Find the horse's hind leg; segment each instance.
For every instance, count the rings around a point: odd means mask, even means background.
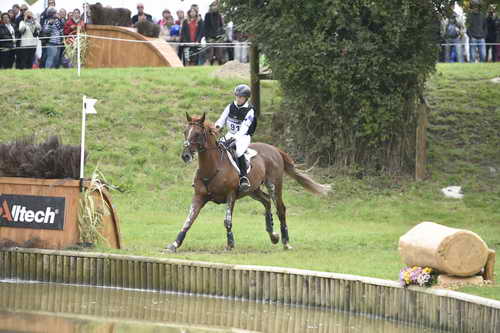
[[[273,220],[271,208],[271,202],[269,196],[265,193],[259,189],[256,190],[249,195],[254,199],[262,203],[265,208],[265,212],[266,230],[268,233],[272,243],[275,244],[279,242],[279,235],[273,231]]]
[[[281,181],[274,184],[270,184],[266,185],[269,190],[271,198],[275,204],[277,210],[277,214],[280,221],[280,225],[282,241],[284,249],[288,250],[293,248],[289,245],[289,238],[287,225],[286,220],[286,207],[283,202],[282,197],[282,183]]]

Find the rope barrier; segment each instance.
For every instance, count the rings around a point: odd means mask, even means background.
[[[8,48],[0,48],[0,52],[15,50],[26,49],[37,49],[37,46],[20,46],[22,47]],[[54,47],[57,48],[65,48],[65,45],[61,45],[57,44],[59,45],[49,45],[41,46],[42,50],[44,48]]]
[[[75,37],[77,36],[73,34],[71,35],[51,36],[47,37],[41,37],[23,38],[16,38],[15,41],[19,41],[25,39],[36,39],[40,40],[56,38],[64,38]],[[5,41],[13,41],[12,37],[11,39],[0,39],[0,42]]]
[[[137,40],[124,39],[111,37],[99,36],[84,34],[82,34],[83,37],[87,37],[91,38],[116,41],[132,42],[137,43],[164,43],[179,46],[201,46],[228,47],[236,45],[244,47],[249,47],[251,43],[247,42],[236,43],[234,42],[218,42],[214,43],[186,42],[170,42],[159,39],[160,40],[153,40],[149,41]]]
[[[126,39],[111,37],[99,36],[87,34],[81,34],[82,37],[87,37],[97,39],[109,40],[118,41],[138,43],[165,43],[180,46],[213,46],[230,47],[236,45],[243,47],[248,47],[252,44],[248,41],[242,42],[217,42],[213,43],[187,42],[171,42],[159,39],[157,40],[136,40]],[[500,43],[470,43],[460,42],[458,43],[448,42],[446,43],[440,43],[439,46],[460,45],[500,45]],[[68,37],[76,38],[75,34],[70,35],[63,35],[55,37],[35,37],[29,39],[38,39],[40,40],[56,38],[70,38]],[[5,41],[12,41],[12,39],[0,39],[0,42]],[[16,41],[22,40],[24,38],[16,38]]]
[[[475,46],[486,45],[486,46],[490,45],[494,46],[496,45],[500,45],[500,43],[443,43],[438,45],[443,46],[451,46],[464,45]]]
[[[209,46],[230,47],[236,45],[240,47],[248,47],[252,44],[249,42],[219,42],[213,43],[189,42],[191,43],[183,42],[169,42],[161,39],[155,40],[135,40],[125,39],[110,37],[100,36],[85,34],[81,34],[81,37],[87,37],[97,39],[109,40],[118,41],[138,43],[152,43],[150,44],[165,43],[170,44],[178,46]],[[28,38],[31,39],[38,39],[40,40],[56,38],[70,38],[68,37],[76,38],[76,35],[60,35],[62,36],[44,37],[40,37]],[[12,41],[12,39],[0,39],[0,42],[5,41]],[[20,38],[15,40],[18,41],[24,38]]]

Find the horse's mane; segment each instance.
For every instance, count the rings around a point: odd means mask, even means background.
[[[216,128],[214,124],[210,122],[207,121],[206,120],[204,124],[206,128],[208,128],[210,132],[212,132],[216,131]]]
[[[215,125],[214,124],[210,122],[205,120],[204,124],[203,124],[205,128],[209,129],[210,132],[212,132],[216,131]],[[192,122],[196,122],[201,120],[201,117],[197,117],[193,116],[192,118]]]

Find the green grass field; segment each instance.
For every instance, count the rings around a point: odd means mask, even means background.
[[[281,245],[272,245],[265,230],[264,208],[250,198],[237,202],[233,221],[236,249],[225,253],[224,205],[207,204],[195,223],[177,254],[161,254],[162,247],[174,240],[187,215],[192,193],[191,183],[196,164],[186,165],[180,160],[186,111],[197,116],[206,111],[209,120],[214,121],[232,97],[231,90],[240,80],[214,78],[210,67],[183,68],[83,70],[79,79],[74,70],[1,71],[5,79],[0,82],[1,142],[9,141],[21,136],[36,134],[40,141],[50,135],[60,135],[65,143],[79,145],[80,136],[82,95],[98,99],[97,114],[88,116],[87,147],[90,154],[86,173],[87,177],[97,165],[108,180],[127,191],[113,194],[114,204],[120,217],[124,249],[117,251],[99,247],[98,251],[231,263],[290,267],[360,275],[396,280],[402,265],[398,252],[398,238],[419,222],[432,221],[452,227],[469,229],[479,234],[492,249],[500,250],[500,155],[498,149],[500,142],[500,85],[489,82],[491,78],[500,76],[500,65],[492,64],[441,65],[428,84],[427,95],[431,105],[429,137],[429,179],[419,183],[403,177],[367,177],[361,180],[339,175],[332,170],[315,168],[311,174],[320,182],[332,184],[334,192],[324,199],[307,194],[290,178],[286,179],[285,194],[292,251],[283,251]],[[278,82],[265,81],[262,88],[262,116],[255,141],[274,143],[271,128],[272,114],[279,108],[281,97]],[[464,200],[445,199],[440,192],[441,187],[461,184],[465,194]],[[468,288],[463,291],[500,300],[500,284],[481,288]],[[279,231],[279,222],[275,216],[275,230]],[[499,259],[495,270],[500,269]]]

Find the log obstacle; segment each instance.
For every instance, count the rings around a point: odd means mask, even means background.
[[[399,239],[399,252],[404,263],[409,266],[431,267],[441,273],[444,273],[452,276],[467,277],[477,274],[486,266],[490,252],[485,242],[476,234],[470,231],[448,227],[431,222],[422,222],[410,230]]]
[[[7,177],[0,177],[0,243],[9,246],[34,247],[48,249],[63,249],[77,245],[80,241],[80,233],[78,225],[78,219],[80,207],[80,181],[70,179],[42,179]],[[101,234],[112,248],[121,248],[121,243],[118,218],[112,204],[108,193],[103,192],[104,198],[108,205],[110,214],[103,217]],[[96,202],[102,202],[99,193],[93,193]]]
[[[173,47],[160,38],[150,38],[137,33],[135,29],[126,27],[101,25],[86,25],[86,34],[103,38],[105,39],[88,37],[89,49],[86,59],[86,67],[91,68],[114,68],[137,67],[183,67],[182,63]],[[130,40],[130,42],[111,39],[119,39]],[[151,43],[143,43],[147,41]]]

